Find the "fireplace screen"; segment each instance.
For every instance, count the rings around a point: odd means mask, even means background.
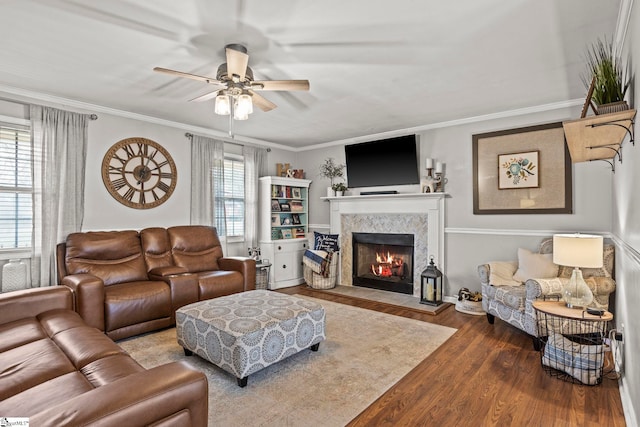
[[[354,286],[360,286],[407,294],[413,294],[413,280],[414,236],[410,234],[372,233],[352,233],[353,249],[353,263],[352,282]]]

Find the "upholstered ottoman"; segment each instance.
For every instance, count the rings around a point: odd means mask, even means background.
[[[317,352],[320,341],[325,340],[325,311],[321,305],[306,299],[265,290],[254,290],[193,303],[176,310],[177,341],[184,349],[186,356],[195,353],[237,377],[239,386],[245,387],[249,375],[307,348]]]

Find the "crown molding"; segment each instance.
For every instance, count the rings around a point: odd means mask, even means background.
[[[70,99],[53,95],[0,84],[0,93],[4,93],[19,97],[16,99],[7,99],[7,101],[25,103],[41,102],[54,107],[58,106],[96,113],[102,113],[134,120],[165,126],[182,130],[196,134],[216,138],[231,143],[252,145],[287,150],[291,150],[291,147],[263,140],[236,135],[232,138],[226,133],[208,128],[200,127],[132,112],[80,101]]]
[[[457,126],[474,123],[538,113],[543,112],[580,106],[584,105],[584,99],[574,99],[555,103],[540,105],[476,116],[435,123],[410,128],[400,129],[392,131],[355,137],[346,139],[311,145],[312,146],[302,147],[292,150],[299,152],[363,142],[379,139],[391,138],[404,135],[423,132],[429,130]]]
[[[305,147],[292,147],[264,140],[240,136],[230,137],[226,133],[207,128],[189,125],[156,117],[70,99],[53,95],[0,84],[0,92],[17,96],[20,102],[31,102],[36,101],[97,113],[103,113],[111,115],[174,128],[201,135],[217,138],[230,143],[254,145],[294,152],[301,152],[379,139],[388,138],[435,129],[457,126],[479,122],[520,116],[554,110],[574,107],[583,105],[584,99],[577,99],[517,109],[435,123],[409,128],[401,129],[312,145]]]

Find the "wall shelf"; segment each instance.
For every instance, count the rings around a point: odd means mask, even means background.
[[[562,122],[572,162],[576,163],[596,160],[614,160],[617,155],[618,160],[622,161],[620,147],[628,134],[633,145],[634,142],[634,120],[636,113],[636,109],[632,109],[609,114],[598,115],[572,121]],[[613,161],[609,163],[614,168]]]

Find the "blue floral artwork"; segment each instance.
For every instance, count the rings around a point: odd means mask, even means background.
[[[527,152],[511,154],[498,155],[499,173],[499,189],[535,188],[539,187],[539,161],[538,159],[539,155],[538,151]]]

